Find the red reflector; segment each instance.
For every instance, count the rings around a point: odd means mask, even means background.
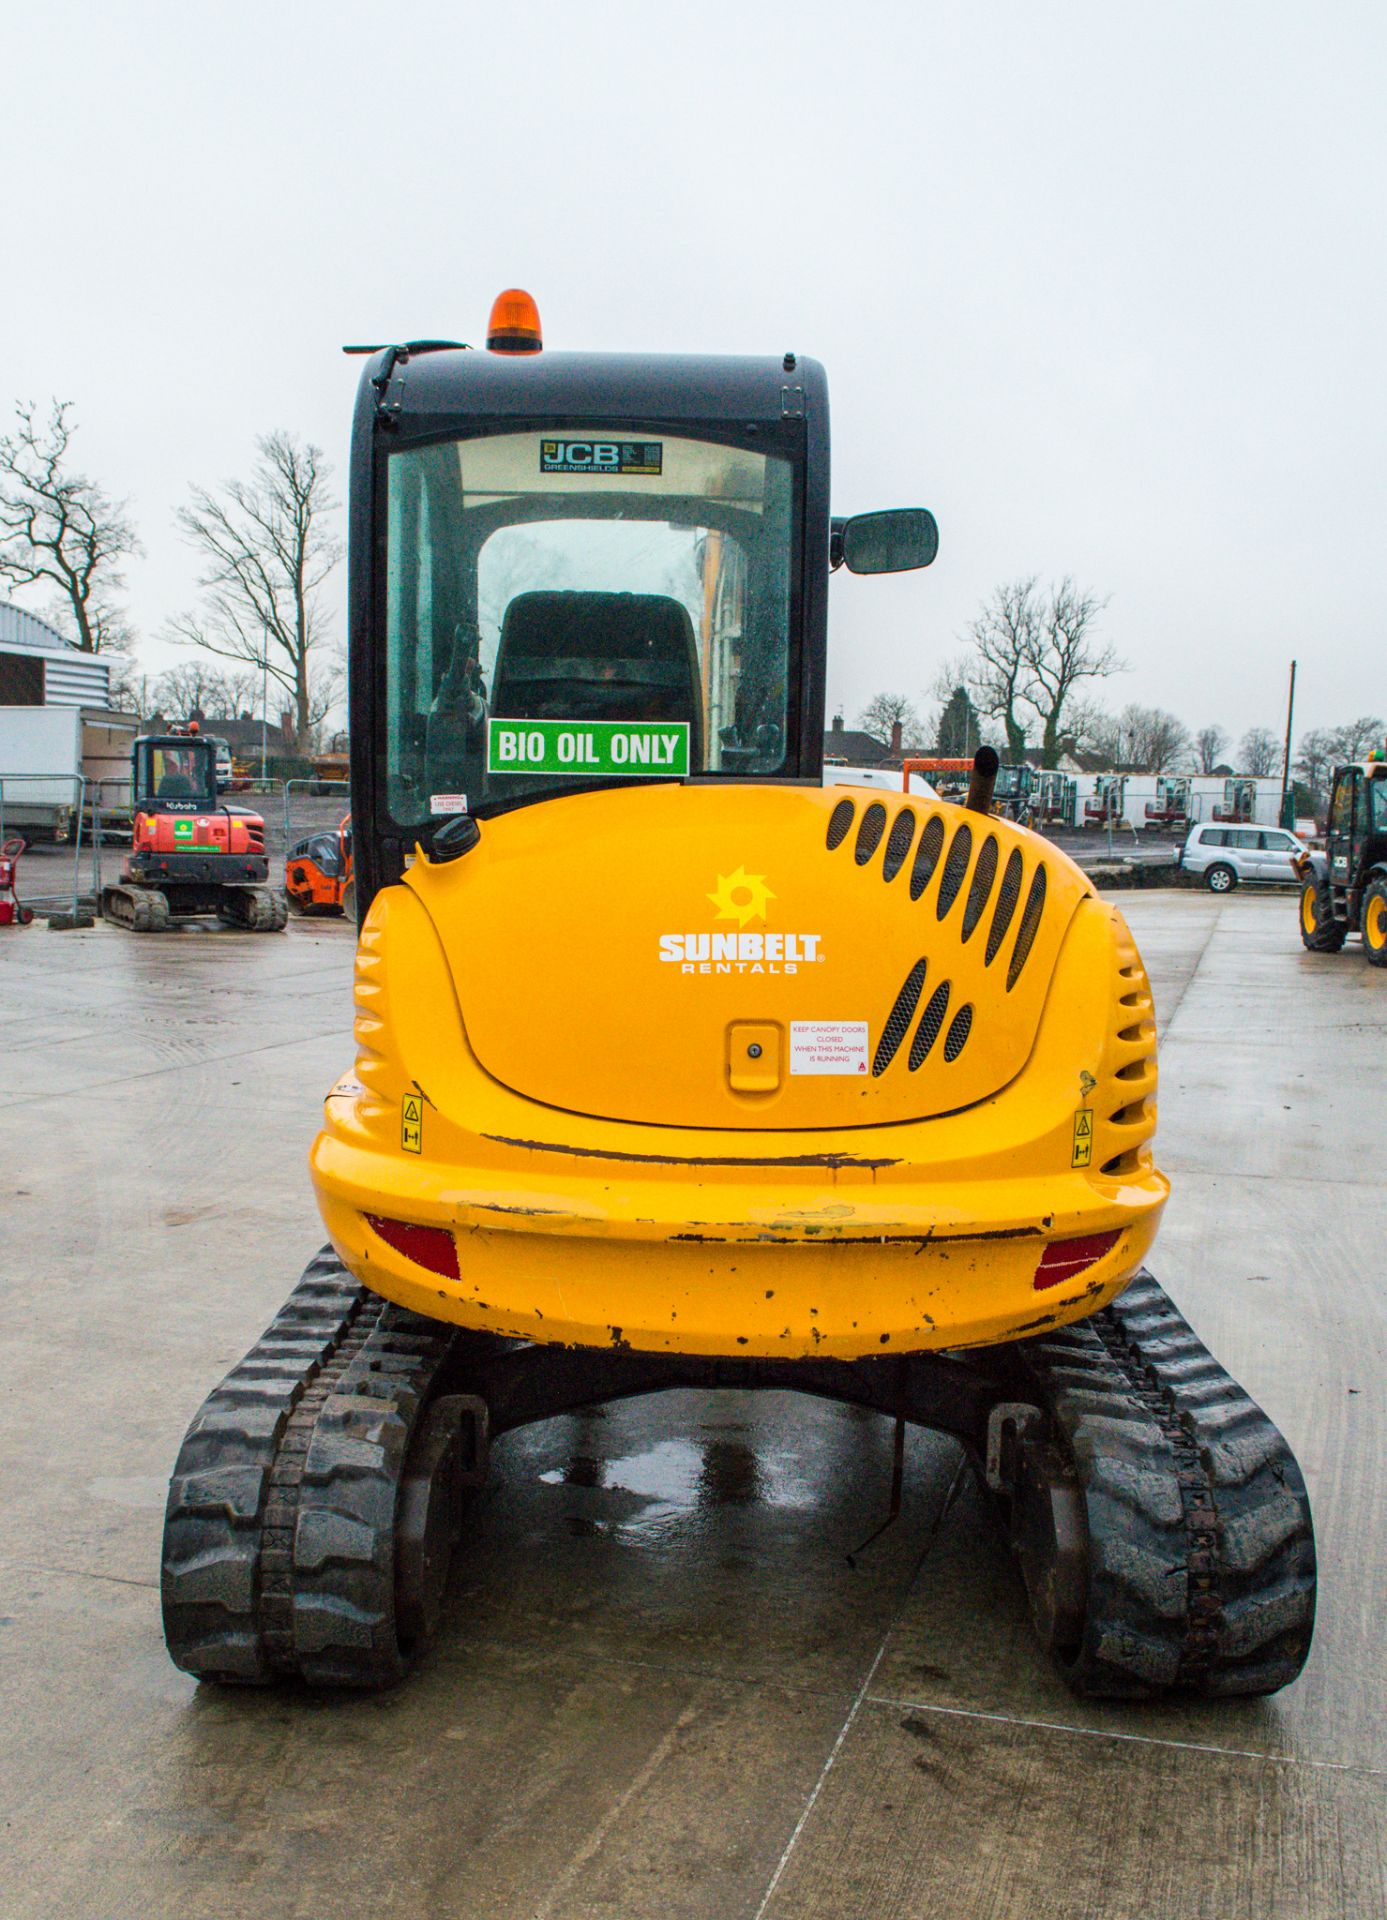
[[[452,1234],[447,1230],[400,1221],[390,1218],[366,1215],[367,1223],[380,1238],[411,1261],[434,1272],[455,1280],[459,1278],[456,1249]]]
[[[1056,1240],[1047,1245],[1038,1265],[1033,1283],[1036,1290],[1044,1290],[1070,1279],[1105,1256],[1120,1238],[1118,1230],[1096,1235]]]

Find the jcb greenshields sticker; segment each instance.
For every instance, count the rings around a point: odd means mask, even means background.
[[[1071,1165],[1076,1168],[1088,1166],[1091,1162],[1093,1138],[1093,1115],[1091,1109],[1081,1108],[1074,1113]]]
[[[415,1154],[422,1154],[423,1097],[417,1094],[405,1096],[402,1106],[401,1149]]]
[[[600,776],[683,777],[689,773],[689,723],[679,722],[514,721],[493,719],[488,722],[487,770],[493,775],[544,774],[573,777]]]
[[[540,469],[542,473],[575,473],[613,477],[658,476],[662,471],[662,442],[603,439],[545,438],[540,443]]]

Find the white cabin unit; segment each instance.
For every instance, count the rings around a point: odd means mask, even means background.
[[[130,805],[130,752],[139,725],[135,716],[110,709],[110,661],[72,647],[46,622],[14,604],[0,603],[0,815],[7,833],[13,828],[33,839],[68,839],[79,803],[85,802],[88,821],[97,802],[106,816],[128,816]]]

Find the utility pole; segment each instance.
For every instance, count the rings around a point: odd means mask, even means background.
[[[1290,666],[1288,704],[1284,750],[1280,813],[1280,823],[1283,828],[1294,828],[1293,807],[1289,810],[1292,817],[1288,817],[1288,799],[1292,742],[1292,733],[1297,663],[1293,660]]]

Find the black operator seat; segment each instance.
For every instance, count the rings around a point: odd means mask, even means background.
[[[688,610],[671,595],[544,590],[522,593],[508,604],[501,631],[492,683],[492,714],[503,719],[534,719],[686,722],[690,728],[690,767],[699,769],[703,761],[703,697],[698,647]]]
[[[196,790],[190,777],[183,773],[171,772],[163,776],[158,785],[156,799],[182,799],[195,797]]]

